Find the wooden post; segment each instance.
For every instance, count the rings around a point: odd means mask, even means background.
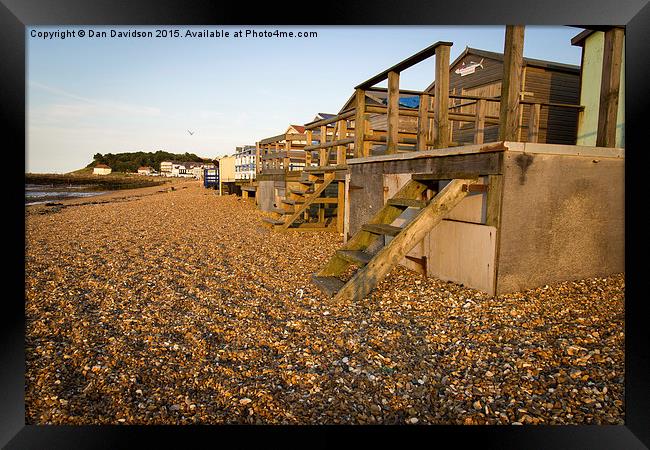
[[[338,181],[337,184],[338,191],[337,194],[337,230],[339,233],[343,233],[344,229],[345,205],[345,181]]]
[[[285,172],[290,170],[290,157],[291,145],[291,141],[287,139],[285,139],[285,151],[286,153],[283,159],[283,164],[285,171]]]
[[[435,140],[435,148],[442,148],[447,147],[449,142],[449,121],[448,117],[449,99],[449,68],[450,46],[442,44],[435,49],[435,86],[434,91],[435,95],[434,100],[434,125],[436,129]]]
[[[309,151],[305,151],[305,167],[310,167],[311,165],[312,157],[312,153],[310,149]],[[306,134],[306,145],[308,146],[312,145],[312,131],[307,129]]]
[[[453,119],[449,119],[449,143],[453,142],[453,138],[454,128],[455,123]],[[450,109],[454,112],[460,112],[460,108],[455,108],[457,101],[457,99],[450,99],[449,102]],[[457,91],[455,87],[451,91],[452,95],[456,95]]]
[[[388,72],[388,96],[387,119],[388,130],[387,135],[387,154],[392,154],[397,153],[398,141],[399,113],[399,73],[394,71]]]
[[[539,136],[539,131],[541,111],[541,104],[534,104],[530,106],[530,113],[528,125],[528,142],[534,143],[538,142]]]
[[[337,165],[343,165],[346,163],[347,151],[347,145],[337,146]],[[347,136],[347,120],[343,119],[338,121],[339,131],[338,140],[345,139]]]
[[[278,156],[278,152],[280,148],[280,143],[276,141],[275,146],[275,154],[272,154],[271,162],[271,166],[275,169],[279,169]]]
[[[320,148],[319,151],[319,166],[323,167],[328,165],[329,148]],[[324,125],[320,127],[320,143],[322,144],[326,143],[327,139],[327,127],[328,126]]]
[[[481,99],[476,102],[475,130],[474,141],[475,144],[483,144],[484,142],[485,117],[486,111],[486,100]]]
[[[356,100],[355,123],[355,135],[354,152],[356,158],[363,156],[364,143],[365,125],[365,91],[361,89],[356,89]]]
[[[419,101],[418,117],[417,140],[417,150],[427,150],[427,143],[429,132],[429,112],[430,96],[427,94],[421,94]]]
[[[365,158],[366,157],[370,156],[371,146],[372,148],[372,142],[366,141],[364,139],[363,143],[362,154]],[[370,122],[367,118],[364,118],[363,122],[363,126],[364,134],[368,134],[372,135],[373,133]]]
[[[504,61],[503,65],[504,69],[501,94],[500,111],[499,136],[499,141],[515,141],[518,136],[519,106],[521,87],[522,66],[523,62],[524,30],[524,25],[507,25],[506,28],[504,50]]]
[[[620,75],[622,59],[624,30],[620,28],[613,28],[605,32],[605,37],[602,72],[600,98],[596,145],[600,147],[616,147],[616,128],[619,92],[620,86]]]

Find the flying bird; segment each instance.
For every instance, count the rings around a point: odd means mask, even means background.
[[[194,134],[195,133],[189,130],[186,131],[191,135],[192,135]]]

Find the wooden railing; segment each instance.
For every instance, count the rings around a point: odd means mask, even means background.
[[[572,109],[577,113],[585,108],[579,105],[529,101],[511,95],[508,85],[509,81],[503,80],[504,106],[501,98],[450,94],[449,85],[449,62],[451,42],[437,42],[355,87],[355,107],[342,111],[334,117],[305,124],[304,166],[345,166],[347,158],[369,157],[380,149],[389,154],[405,151],[425,150],[460,145],[454,141],[454,123],[473,123],[472,143],[481,144],[485,142],[485,127],[497,125],[499,139],[506,140],[521,139],[523,105],[530,105],[527,141],[537,143],[540,133],[540,119],[543,108],[559,107]],[[399,89],[400,72],[435,55],[435,82],[433,92],[425,92]],[[417,96],[420,101],[417,110],[400,106],[399,102],[402,95]],[[367,93],[382,92],[386,99],[386,104],[367,104]],[[488,103],[499,103],[500,116],[488,115]],[[372,127],[372,121],[382,115],[386,116],[386,128]],[[510,40],[523,42],[523,34],[511,34]],[[505,64],[514,73],[518,73],[518,64]],[[464,112],[461,107],[476,105],[472,113]],[[387,88],[372,87],[385,80],[389,83]],[[411,128],[404,126],[410,121],[416,123]],[[461,103],[456,106],[455,101],[460,99]]]
[[[487,115],[488,104],[493,103],[500,104],[500,98],[449,94],[447,113],[447,127],[435,126],[436,115],[434,111],[435,97],[426,92],[414,91],[399,91],[400,95],[419,96],[419,109],[400,107],[389,112],[390,105],[367,104],[364,91],[362,108],[352,108],[330,118],[306,124],[305,129],[306,140],[309,144],[304,147],[306,165],[317,165],[321,166],[336,165],[343,166],[348,158],[371,156],[378,148],[388,153],[423,150],[460,145],[453,141],[454,123],[472,123],[473,144],[483,144],[485,140],[485,130],[487,126],[499,126],[499,117],[495,115]],[[579,105],[525,100],[521,100],[519,105],[528,105],[530,111],[527,124],[520,124],[520,129],[527,129],[525,140],[529,142],[538,142],[540,129],[540,120],[543,109],[554,107],[570,109],[578,112],[585,108]],[[381,115],[387,116],[387,129],[373,129],[370,124],[372,119]],[[415,125],[409,130],[404,124],[406,118],[417,118]],[[313,130],[319,130],[320,137],[316,143],[312,140]],[[462,108],[475,105],[473,113],[462,112]],[[447,133],[445,139],[437,138],[436,133],[441,131]],[[381,88],[374,88],[367,91],[386,92]],[[392,127],[390,114],[396,114],[397,120],[392,119]],[[454,104],[452,100],[460,100],[461,104]],[[358,114],[359,109],[365,112],[362,116]],[[391,152],[391,143],[397,148]],[[357,121],[361,121],[361,128],[357,127]],[[357,129],[362,129],[364,133],[357,133]]]
[[[256,174],[264,173],[269,174],[280,174],[295,171],[302,171],[305,165],[305,154],[304,150],[306,136],[303,134],[284,134],[265,139],[256,143]]]

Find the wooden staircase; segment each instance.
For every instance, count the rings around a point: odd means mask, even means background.
[[[398,191],[371,220],[360,229],[328,262],[312,279],[322,292],[341,300],[346,299],[357,301],[367,296],[382,278],[407,255],[410,250],[417,244],[471,191],[475,190],[478,178],[454,179],[437,194],[438,181],[429,179],[426,175],[413,175],[411,180]],[[403,227],[398,227],[391,225],[407,208],[415,208],[420,211]],[[352,266],[358,268],[349,280],[345,281],[338,278]],[[381,246],[384,236],[393,236],[389,243]],[[370,251],[380,243],[380,249],[375,254]]]
[[[274,217],[262,218],[266,222],[271,224],[274,230],[329,230],[336,231],[336,220],[332,220],[332,217],[326,217],[326,205],[339,205],[338,197],[325,196],[326,190],[336,179],[336,173],[331,170],[309,170],[303,172],[300,179],[293,183],[293,187],[288,186],[285,198],[272,210]],[[311,217],[312,205],[318,205],[315,217]]]

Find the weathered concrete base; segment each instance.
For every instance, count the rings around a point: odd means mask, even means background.
[[[624,271],[624,158],[612,158],[507,152],[504,161],[504,182],[498,266],[497,293],[512,292],[564,280],[606,275]]]

